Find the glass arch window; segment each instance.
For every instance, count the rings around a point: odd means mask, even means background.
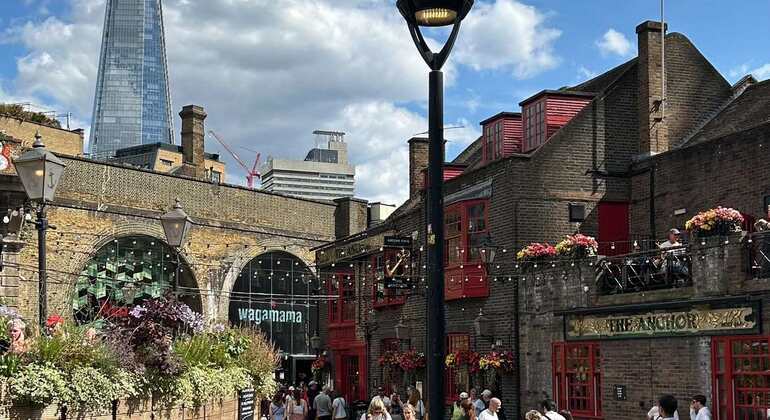
[[[126,316],[131,307],[147,299],[161,296],[172,289],[176,268],[176,252],[163,241],[149,236],[127,236],[114,239],[100,248],[92,258],[86,263],[76,281],[71,302],[75,319],[80,322],[87,322],[96,319]],[[191,270],[181,261],[179,286],[180,299],[197,312],[201,312],[201,302]]]
[[[312,297],[318,291],[318,281],[304,262],[290,253],[281,251],[273,251],[254,257],[241,271],[230,294],[229,319],[232,324],[258,328],[283,352],[289,354],[310,354],[309,338],[316,332],[318,318],[318,301]]]

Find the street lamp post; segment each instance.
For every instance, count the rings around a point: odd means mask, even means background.
[[[37,131],[32,149],[22,154],[18,159],[14,160],[14,165],[29,200],[37,204],[36,215],[37,219],[35,223],[38,233],[38,272],[39,294],[39,322],[41,329],[45,326],[47,314],[47,281],[46,258],[46,232],[49,226],[46,214],[46,203],[53,201],[56,188],[64,171],[65,165],[59,158],[45,148],[41,135]]]
[[[431,420],[440,420],[444,418],[444,360],[445,354],[444,283],[443,251],[444,241],[443,176],[444,150],[443,125],[443,75],[441,69],[446,61],[457,37],[462,19],[466,16],[472,7],[474,0],[397,0],[397,7],[407,23],[410,34],[420,54],[430,69],[429,78],[429,144],[427,216],[427,239],[428,253],[427,346],[428,394],[429,416]],[[420,30],[421,26],[433,27],[453,25],[446,43],[438,53],[431,52]]]
[[[168,245],[174,248],[176,252],[176,267],[173,285],[174,296],[178,297],[178,292],[181,262],[180,257],[181,249],[186,239],[186,237],[192,225],[192,221],[188,215],[183,210],[179,199],[177,198],[174,206],[171,210],[160,217],[160,219],[166,238]]]

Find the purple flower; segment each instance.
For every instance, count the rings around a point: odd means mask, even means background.
[[[219,323],[212,325],[212,332],[219,334],[220,334],[224,332],[226,328],[224,324],[220,323]]]
[[[142,318],[143,315],[148,309],[140,305],[136,305],[129,313],[130,315],[135,318]]]

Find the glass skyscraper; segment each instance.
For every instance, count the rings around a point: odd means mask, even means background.
[[[106,159],[114,155],[115,151],[122,148],[151,143],[174,143],[161,0],[107,0],[90,138],[90,153],[93,158]]]

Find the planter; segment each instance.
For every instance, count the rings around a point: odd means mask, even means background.
[[[238,410],[238,396],[234,394],[231,398],[216,400],[199,407],[191,407],[175,406],[162,408],[153,406],[151,400],[122,400],[117,403],[115,419],[122,420],[231,420],[237,418]],[[0,411],[0,419],[6,420],[62,420],[62,411],[56,406],[51,406],[40,408],[13,406],[1,406]],[[82,411],[68,411],[66,416],[68,420],[74,419],[79,420],[113,420],[112,410],[108,409],[96,412]],[[259,404],[257,404],[255,418],[259,418]]]

